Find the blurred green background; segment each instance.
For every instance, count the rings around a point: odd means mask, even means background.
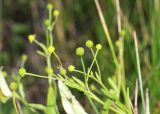
[[[29,56],[29,60],[27,63],[27,68],[34,72],[39,73],[44,73],[41,69],[45,66],[43,58],[39,57],[35,52],[37,48],[36,45],[29,45],[27,39],[27,35],[31,33],[37,34],[38,40],[43,41],[44,39],[44,20],[47,16],[46,4],[52,3],[55,9],[57,9],[61,12],[57,22],[53,33],[54,35],[54,43],[64,65],[75,64],[79,65],[79,61],[75,55],[75,51],[76,47],[80,46],[84,46],[84,42],[89,39],[93,40],[95,43],[101,43],[104,47],[98,57],[103,75],[104,83],[108,77],[114,74],[114,65],[112,59],[100,21],[96,8],[94,0],[0,0],[0,66],[4,66],[4,68],[10,75],[14,75],[13,72],[16,72],[20,65],[20,59],[21,55],[25,53]],[[125,69],[126,74],[127,84],[130,88],[130,92],[131,98],[134,98],[134,93],[135,81],[137,77],[137,71],[135,58],[134,43],[132,36],[132,31],[136,30],[138,37],[139,48],[143,82],[144,86],[144,89],[149,88],[151,110],[152,114],[160,114],[160,76],[160,7],[160,0],[120,0],[121,14],[122,27],[126,32],[126,36],[124,42],[124,47]],[[43,103],[45,98],[46,88],[46,80],[30,78],[24,81],[26,87],[27,99],[32,102]],[[112,38],[114,45],[118,39],[116,15],[116,9],[115,0],[99,0],[100,3]],[[10,101],[6,104],[0,104],[0,114],[15,114],[11,111],[13,107]],[[90,62],[90,53],[86,53],[86,60]],[[82,103],[86,101],[80,97],[80,100]],[[80,96],[81,93],[76,92],[77,96]],[[85,109],[87,106],[85,104]],[[88,112],[90,110],[88,107]]]

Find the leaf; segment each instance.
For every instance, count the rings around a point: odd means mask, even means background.
[[[51,85],[49,85],[47,97],[47,108],[45,112],[47,114],[59,114],[58,109],[56,103],[56,92],[53,84]]]
[[[75,96],[74,97],[68,88],[62,81],[58,81],[58,85],[61,97],[62,103],[64,109],[67,114],[87,114],[84,109],[81,105],[76,99]]]
[[[46,107],[43,105],[39,104],[29,103],[28,106],[32,108],[44,111],[46,110]]]
[[[6,81],[3,75],[1,69],[0,71],[0,101],[4,102],[8,101],[6,100],[12,96],[12,93],[8,86]]]
[[[83,82],[77,78],[75,77],[71,77],[82,87],[80,88],[85,88],[85,86]]]
[[[25,95],[23,85],[21,82],[19,85],[19,90],[20,96],[24,99],[25,99]]]
[[[112,102],[109,98],[105,103],[104,107],[103,108],[102,114],[109,114],[109,110],[112,104]]]
[[[116,92],[117,93],[118,93],[118,89],[116,84],[112,78],[108,78],[108,81],[110,85]]]

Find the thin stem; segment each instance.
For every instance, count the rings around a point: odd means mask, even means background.
[[[16,103],[15,92],[14,90],[12,94],[13,94],[12,101],[13,99],[13,103],[16,113],[17,114],[19,114],[18,108]]]
[[[88,71],[89,74],[91,70],[95,61],[96,61],[97,53],[98,55],[98,50],[97,50],[94,56],[94,58]]]
[[[32,76],[40,78],[44,78],[49,79],[50,77],[40,75],[31,73],[26,73],[26,75]],[[55,79],[54,77],[53,79]]]
[[[145,103],[143,90],[143,86],[141,72],[140,63],[138,50],[138,46],[136,33],[137,32],[133,31],[133,35],[135,46],[136,57],[137,63],[138,75],[140,88],[141,98],[142,100],[143,110],[145,113]]]
[[[81,59],[81,62],[83,69],[85,80],[85,85],[88,92],[90,92],[88,85],[88,76],[86,74],[85,66],[82,55],[80,59]],[[88,98],[90,103],[94,110],[96,114],[100,114],[99,113],[95,105],[92,100],[88,94],[86,94],[87,98]]]
[[[101,79],[101,73],[100,68],[96,57],[96,60],[95,60],[98,72],[98,73],[100,77],[100,81]],[[95,55],[95,54],[92,48],[90,48],[93,56]]]
[[[83,59],[83,57],[79,58],[81,59],[81,62],[83,69],[85,81],[85,85],[86,84],[87,74],[86,76],[86,71]]]
[[[61,67],[63,67],[62,64],[62,63],[58,55],[54,52],[53,53],[54,55],[58,61]]]

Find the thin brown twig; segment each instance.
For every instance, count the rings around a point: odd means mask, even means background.
[[[146,114],[150,114],[150,105],[149,96],[148,89],[146,89]]]
[[[111,52],[112,56],[113,56],[114,62],[117,68],[118,66],[119,68],[119,65],[116,55],[113,45],[111,38],[109,33],[108,28],[103,15],[100,5],[98,1],[99,0],[95,0],[96,7],[100,18],[101,23],[103,28],[108,42]]]
[[[138,97],[138,89],[139,91],[138,87],[139,89],[138,84],[138,79],[136,79],[135,92],[134,107],[134,114],[138,114],[138,107],[137,103]]]

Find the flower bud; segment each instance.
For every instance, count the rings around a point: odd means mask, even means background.
[[[47,6],[48,11],[49,10],[53,9],[53,6],[50,2]]]
[[[28,39],[31,44],[35,39],[36,35],[34,34],[30,34],[29,36],[28,34]]]
[[[53,73],[53,69],[48,67],[46,67],[45,70],[48,75],[54,74]]]
[[[89,40],[87,42],[86,40],[86,45],[88,48],[92,48],[93,44],[93,41]]]
[[[75,66],[71,65],[68,66],[68,71],[73,72],[75,70]]]
[[[26,75],[26,69],[22,68],[20,68],[19,71],[19,75],[23,77]]]
[[[56,9],[53,13],[53,14],[55,17],[59,16],[60,12],[57,10]]]
[[[10,87],[12,91],[15,91],[16,90],[18,86],[16,82],[11,82]]]
[[[101,50],[102,49],[102,45],[101,44],[97,44],[96,47],[97,50]]]
[[[80,47],[76,49],[76,54],[79,56],[83,56],[85,51],[84,52],[84,48]]]

